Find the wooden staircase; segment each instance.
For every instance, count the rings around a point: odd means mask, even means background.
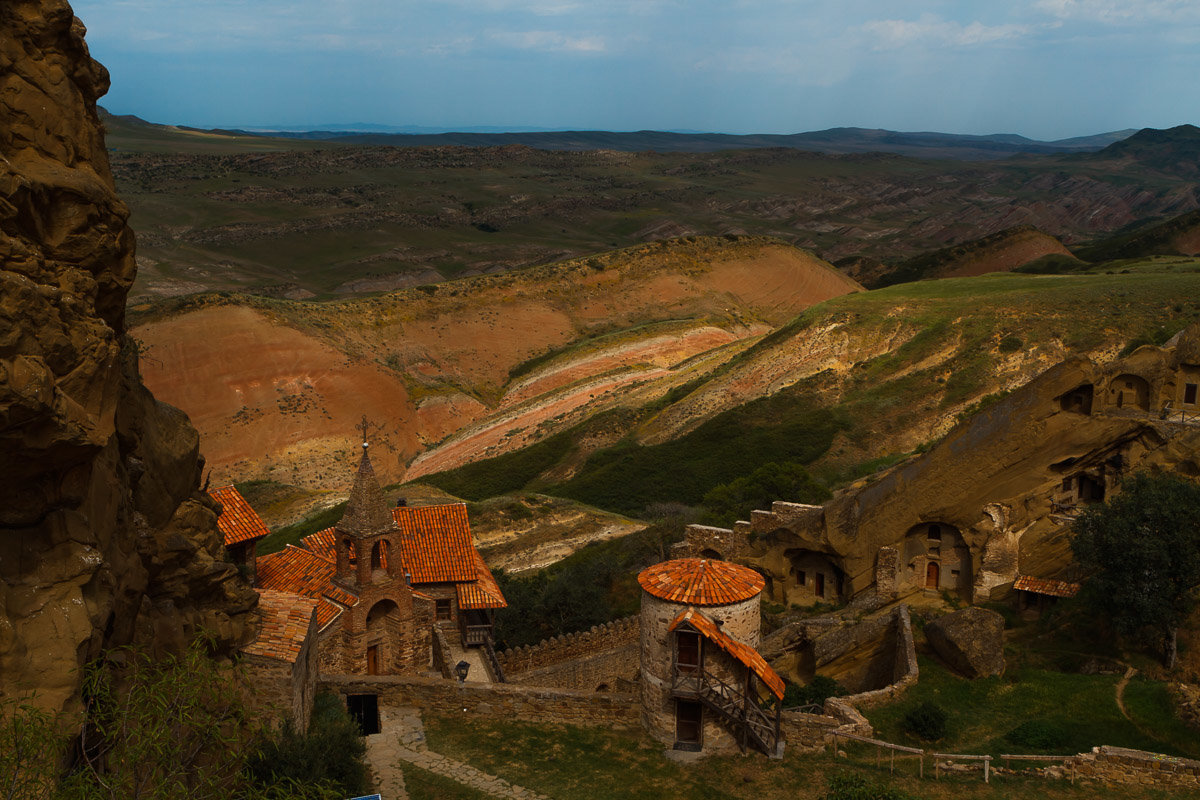
[[[718,716],[728,728],[738,736],[744,750],[750,744],[770,756],[777,755],[780,742],[778,716],[773,717],[760,707],[756,698],[746,691],[737,688],[702,667],[688,671],[677,669],[672,689],[672,695],[678,698],[699,701]]]

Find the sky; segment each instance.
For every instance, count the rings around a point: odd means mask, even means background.
[[[90,52],[110,70],[113,88],[100,103],[114,113],[133,114],[154,122],[205,127],[306,128],[364,123],[458,129],[471,127],[789,133],[843,126],[976,134],[1017,133],[1043,140],[1126,129],[1200,122],[1200,0],[679,0],[74,0],[73,7],[87,27]]]

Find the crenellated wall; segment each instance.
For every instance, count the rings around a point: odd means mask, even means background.
[[[531,646],[524,646],[502,651],[497,654],[506,677],[514,683],[520,673],[541,670],[627,646],[636,644],[638,637],[638,616],[632,616],[595,626],[588,630],[554,637]]]

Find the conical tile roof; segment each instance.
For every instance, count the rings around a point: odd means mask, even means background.
[[[368,455],[368,446],[364,441],[362,459],[342,519],[336,526],[337,531],[358,536],[366,536],[387,530],[397,528],[385,500]]]

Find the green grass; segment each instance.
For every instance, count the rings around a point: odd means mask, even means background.
[[[787,752],[783,760],[773,761],[757,754],[708,757],[685,765],[667,760],[663,746],[639,731],[617,731],[602,729],[425,715],[425,725],[430,749],[557,800],[657,800],[662,799],[815,800],[824,796],[830,775],[856,775],[887,784],[924,800],[1013,800],[1035,796],[1044,800],[1123,800],[1127,798],[1173,800],[1192,796],[1188,791],[1169,792],[1138,787],[1105,787],[1082,781],[1073,786],[1067,781],[1021,776],[997,776],[986,786],[978,775],[920,779],[913,761],[897,761],[896,774],[889,774],[886,757],[881,768],[874,767],[874,749],[847,744],[847,759]]]
[[[407,762],[401,762],[399,766],[403,774],[406,794],[410,800],[486,800],[492,796],[456,781],[428,771]]]
[[[571,435],[564,433],[552,436],[525,448],[495,457],[474,462],[455,469],[424,476],[421,480],[459,497],[474,501],[516,492],[525,488],[539,475],[559,462],[574,445]]]
[[[958,677],[932,658],[920,657],[920,681],[895,703],[865,712],[881,739],[917,747],[935,747],[943,752],[980,753],[1033,753],[1068,754],[1087,751],[1094,746],[1104,744],[1193,757],[1200,754],[1200,741],[1175,720],[1161,684],[1148,683],[1136,691],[1139,726],[1123,718],[1115,702],[1116,675],[1082,675],[1022,666],[1000,677],[969,680]],[[902,722],[905,712],[926,701],[940,705],[949,714],[948,737],[932,745],[905,732]],[[1050,751],[1031,749],[1004,739],[1005,735],[1027,720],[1041,720],[1063,732],[1062,746]],[[1171,730],[1170,735],[1160,735],[1161,730]]]
[[[335,525],[341,518],[345,510],[346,503],[342,502],[311,515],[298,522],[279,528],[259,541],[256,550],[258,556],[283,550],[288,544],[298,545],[302,538]]]

